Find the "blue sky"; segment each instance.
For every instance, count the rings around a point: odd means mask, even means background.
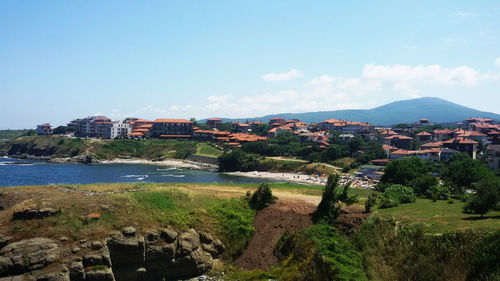
[[[42,122],[62,125],[75,118],[102,113],[113,119],[135,116],[151,119],[162,117],[190,118],[223,117],[251,117],[274,113],[374,107],[396,100],[425,96],[435,96],[478,109],[500,113],[500,1],[394,1],[27,1],[5,0],[0,2],[0,96],[3,102],[0,112],[0,128],[31,128]]]

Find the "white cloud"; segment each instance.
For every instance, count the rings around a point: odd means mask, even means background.
[[[284,73],[270,73],[263,75],[262,74],[262,79],[266,81],[283,81],[290,80],[295,78],[299,78],[303,77],[303,75],[300,71],[296,69],[293,69],[289,71]]]
[[[413,67],[406,65],[380,65],[368,64],[364,66],[363,73],[363,78],[376,79],[385,82],[391,82],[399,88],[408,88],[410,84],[416,84],[447,85],[476,85],[481,78],[478,72],[473,68],[466,66],[462,66],[454,68],[444,68],[439,65],[431,65],[427,66],[419,65]]]
[[[455,14],[456,17],[465,19],[466,18],[471,18],[476,16],[478,14],[470,12],[465,12],[461,11],[456,13]]]

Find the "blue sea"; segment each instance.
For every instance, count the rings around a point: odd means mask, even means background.
[[[91,165],[79,164],[57,164],[44,161],[39,161],[9,158],[0,158],[0,186],[44,185],[57,184],[79,184],[102,183],[124,182],[183,183],[260,183],[263,179],[258,179],[226,175],[220,173],[205,171],[185,169],[174,167],[139,164],[95,164]]]

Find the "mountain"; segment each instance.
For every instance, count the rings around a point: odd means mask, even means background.
[[[447,101],[443,99],[432,97],[423,97],[414,99],[397,101],[371,109],[365,110],[346,110],[326,111],[302,113],[284,113],[252,118],[241,118],[233,119],[221,118],[224,122],[235,121],[241,122],[257,120],[267,122],[272,118],[279,117],[286,119],[298,119],[305,122],[320,122],[331,118],[345,120],[367,122],[377,125],[387,126],[399,123],[412,123],[417,121],[422,118],[427,118],[430,122],[437,123],[453,123],[460,122],[469,117],[490,118],[496,120],[500,120],[500,115],[495,113],[481,111]]]

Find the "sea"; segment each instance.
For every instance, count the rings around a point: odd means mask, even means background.
[[[45,161],[18,159],[6,157],[0,157],[0,186],[48,185],[69,184],[87,184],[96,183],[137,182],[166,183],[214,183],[235,184],[258,183],[262,182],[262,179],[228,175],[220,173],[207,171],[187,169],[175,167],[151,165],[145,164],[94,164],[90,165],[82,164],[62,164],[52,163]]]

